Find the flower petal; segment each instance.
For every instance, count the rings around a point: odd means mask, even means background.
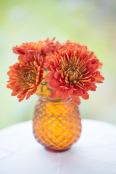
[[[89,95],[86,91],[85,94],[82,95],[82,98],[86,100],[89,99]]]
[[[17,94],[16,90],[15,92],[14,90],[11,94],[12,96],[16,96]]]
[[[71,97],[73,101],[76,105],[80,105],[81,101],[77,94],[75,95],[71,95]]]
[[[45,81],[48,82],[53,79],[55,71],[54,73],[54,71],[50,71],[44,78]]]
[[[24,95],[25,95],[28,90],[27,88],[26,90],[25,90],[18,92],[16,93],[18,93],[17,98],[19,98]]]
[[[31,95],[33,95],[37,90],[37,86],[34,86],[36,87],[32,90]]]
[[[52,84],[48,83],[47,87],[48,85],[48,88],[52,89],[56,89],[55,88]]]
[[[20,54],[24,55],[25,53],[24,48],[18,47],[13,47],[13,52],[16,54]]]
[[[22,96],[21,96],[18,101],[20,102],[25,98],[26,94]]]
[[[30,98],[31,94],[31,91],[29,91],[26,97],[26,100]]]
[[[55,89],[55,90],[51,92],[50,97],[51,98],[53,99],[58,97],[62,95],[63,94],[63,90],[59,89]]]
[[[61,83],[58,79],[57,81],[54,77],[49,83],[56,88],[63,85],[63,83]]]
[[[56,73],[55,71],[54,76],[56,79],[60,79],[61,77],[61,73],[57,72]]]
[[[68,90],[65,90],[62,96],[62,102],[68,101],[67,100],[69,96],[69,94]]]
[[[44,63],[44,69],[45,67],[48,71],[52,71],[52,68],[51,70],[50,65],[47,64],[49,63]]]

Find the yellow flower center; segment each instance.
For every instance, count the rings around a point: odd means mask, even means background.
[[[73,82],[71,81],[77,80],[78,76],[78,71],[74,68],[76,67],[71,67],[67,70],[66,74],[67,72],[68,77],[68,81]]]

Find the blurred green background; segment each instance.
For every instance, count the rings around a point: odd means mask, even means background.
[[[90,100],[81,100],[82,102],[79,107],[80,109],[81,117],[84,118],[100,120],[111,123],[116,125],[116,1],[114,0],[47,0],[19,0],[21,1],[13,0],[0,0],[0,80],[0,129],[2,129],[13,124],[31,119],[32,119],[35,105],[38,96],[34,95],[28,100],[23,100],[22,102],[18,102],[17,96],[13,97],[11,95],[11,90],[6,88],[7,80],[8,80],[7,71],[9,70],[9,66],[17,62],[17,57],[12,51],[12,46],[19,45],[23,42],[35,42],[39,40],[45,40],[48,36],[51,40],[54,36],[58,40],[63,43],[67,40],[75,41],[81,44],[87,45],[90,51],[94,51],[98,58],[104,64],[103,66],[102,73],[105,78],[104,84],[99,84],[96,92],[89,92],[90,96]]]

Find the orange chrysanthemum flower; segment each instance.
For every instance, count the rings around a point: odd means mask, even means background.
[[[14,65],[9,67],[10,69],[7,74],[8,74],[10,80],[8,81],[7,88],[9,88],[13,90],[12,94],[10,95],[15,96],[16,94],[19,99],[19,102],[23,100],[26,96],[26,100],[27,99],[36,92],[38,85],[41,83],[43,75],[43,57],[41,56],[37,56],[37,54],[31,55],[33,54],[25,52],[25,55],[20,55],[18,58],[19,62],[15,64]]]
[[[46,39],[45,41],[31,42],[22,43],[22,45],[13,47],[13,52],[20,55],[26,55],[24,54],[28,51],[29,52],[36,52],[43,56],[47,56],[45,55],[50,52],[54,52],[54,50],[56,50],[56,47],[61,44],[58,42],[55,43],[53,42],[55,38],[51,39],[53,40]]]
[[[81,96],[84,99],[88,99],[89,97],[88,91],[90,90],[95,91],[96,87],[95,83],[101,83],[105,79],[101,75],[98,69],[102,67],[102,65],[96,57],[93,52],[89,52],[86,46],[85,46],[67,41],[64,45],[59,48],[54,54],[50,53],[46,56],[46,60],[45,67],[48,71],[50,71],[45,77],[45,81],[48,82],[48,87],[52,89],[54,89],[51,94],[49,98],[55,98],[59,96],[61,96],[63,102],[67,100],[70,95],[72,99],[75,104],[79,105],[81,102],[79,97]]]

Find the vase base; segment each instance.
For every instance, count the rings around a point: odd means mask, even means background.
[[[47,147],[45,147],[46,150],[53,153],[63,152],[66,151],[70,149],[70,147],[66,149],[56,150],[51,149]]]

